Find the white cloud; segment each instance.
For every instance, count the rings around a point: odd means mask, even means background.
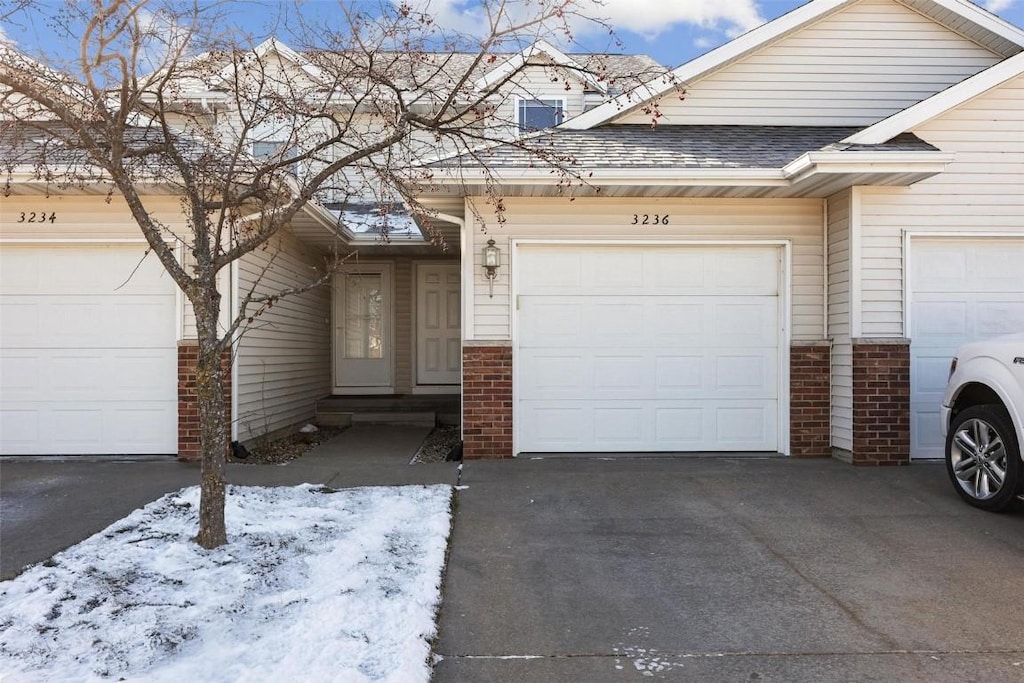
[[[7,32],[2,25],[0,27],[0,44],[3,44],[12,46],[16,46],[17,44],[15,40],[9,36]]]
[[[651,39],[682,24],[720,31],[731,37],[751,29],[765,22],[756,0],[577,0],[575,13],[594,19],[606,20],[616,31],[629,31]],[[442,27],[472,35],[487,30],[488,22],[479,0],[405,0],[405,4],[428,14]],[[511,0],[506,5],[506,11],[510,20],[521,20],[535,13],[547,3],[530,0]],[[579,35],[603,30],[598,24],[576,17],[570,19],[570,27]],[[394,5],[403,4],[401,0],[391,0]],[[1013,0],[989,0],[993,2],[1004,2]]]
[[[979,4],[987,10],[994,13],[999,13],[1015,4],[1016,0],[985,0]]]
[[[652,38],[681,24],[688,24],[707,29],[715,28],[733,37],[765,22],[755,0],[684,0],[680,1],[652,0],[583,0],[580,4],[581,9],[592,16],[607,19],[616,30],[625,30]]]

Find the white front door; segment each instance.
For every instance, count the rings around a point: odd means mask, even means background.
[[[968,239],[912,238],[910,253],[911,422],[911,457],[923,459],[945,457],[939,414],[941,400],[946,386],[951,358],[960,344],[1024,330],[1024,238],[972,238]]]
[[[388,263],[347,267],[335,276],[334,301],[334,325],[335,389],[343,393],[362,390],[379,390],[392,388],[391,289],[391,267]]]
[[[779,449],[780,261],[777,247],[717,246],[528,246],[518,250],[518,275],[515,422],[519,452],[694,451],[775,451]]]
[[[460,381],[461,349],[460,304],[460,270],[458,264],[420,264],[417,269],[417,371],[416,384],[421,385],[457,385]]]

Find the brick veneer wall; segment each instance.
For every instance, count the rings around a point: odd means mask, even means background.
[[[793,457],[808,458],[831,456],[830,433],[830,378],[831,344],[826,341],[810,343],[794,343],[790,352],[790,452]]]
[[[195,372],[198,359],[198,344],[194,342],[178,342],[178,460],[195,461],[201,459],[200,424]],[[224,374],[224,400],[229,419],[229,442],[230,436],[231,401],[232,394],[231,371],[231,350],[226,348],[222,355],[221,361]]]
[[[464,459],[508,458],[513,456],[512,447],[512,348],[509,344],[497,345],[467,345],[463,346],[462,367],[463,417],[462,428],[464,445],[463,454]]]
[[[909,341],[905,339],[880,340],[876,339],[854,340],[852,348],[853,398],[853,449],[848,458],[854,465],[896,465],[909,464],[910,440],[910,364]]]

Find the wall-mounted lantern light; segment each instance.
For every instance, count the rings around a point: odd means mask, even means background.
[[[485,276],[489,282],[489,286],[490,298],[493,298],[493,284],[497,274],[497,270],[500,265],[500,249],[496,247],[493,239],[489,239],[486,246],[483,249],[483,264],[485,271]]]

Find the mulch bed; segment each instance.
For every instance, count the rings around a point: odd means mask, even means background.
[[[346,429],[343,427],[320,427],[318,431],[311,434],[306,434],[297,432],[273,441],[259,443],[248,451],[248,456],[244,458],[230,457],[229,462],[248,464],[281,464],[297,459],[317,446],[341,434]]]

